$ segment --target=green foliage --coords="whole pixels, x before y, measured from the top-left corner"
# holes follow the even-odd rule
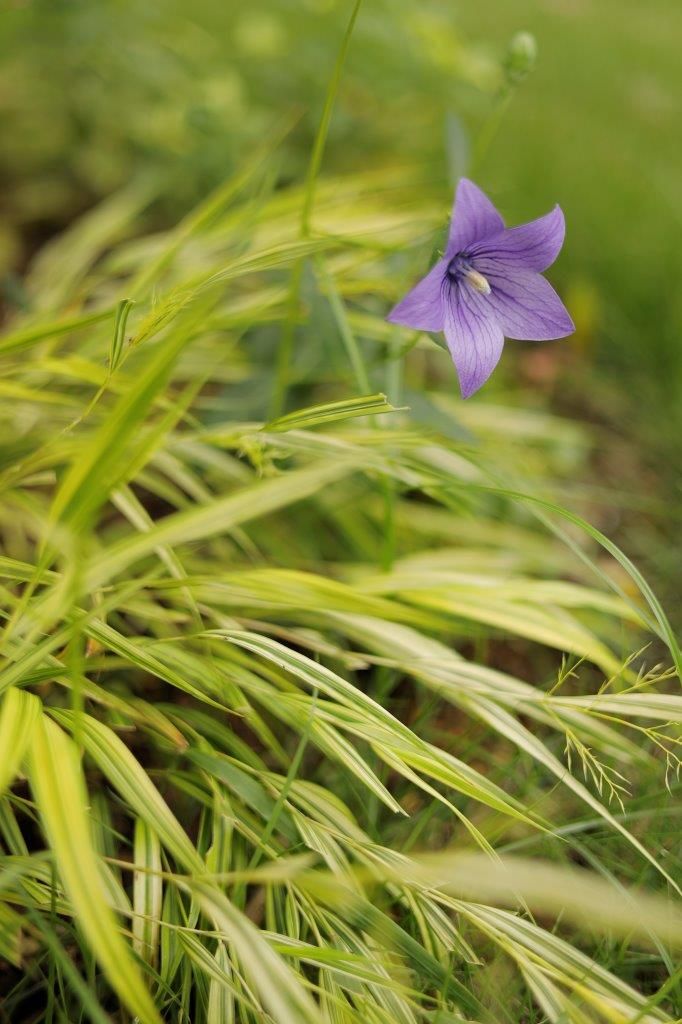
[[[384,311],[429,260],[449,197],[445,171],[432,172],[446,122],[450,174],[470,160],[463,120],[446,119],[453,109],[483,123],[472,159],[484,160],[513,91],[536,59],[533,38],[521,32],[498,63],[463,44],[442,4],[386,0],[361,7],[333,2],[165,5],[17,3],[7,14],[0,71],[0,108],[7,215],[0,257],[10,266],[37,227],[67,227],[38,251],[21,280],[6,277],[7,321],[0,339],[0,945],[3,1020],[268,1024],[456,1024],[674,1021],[682,1008],[675,952],[682,943],[678,826],[669,803],[679,792],[682,699],[671,684],[682,657],[664,609],[639,569],[590,521],[596,489],[580,487],[593,441],[582,427],[539,410],[521,411],[496,383],[475,403],[456,402],[448,357],[424,337],[388,326]],[[579,297],[580,279],[569,256],[568,277]]]
[[[644,515],[624,516],[617,539],[651,569],[679,626],[680,574],[667,555],[679,532],[680,423],[682,299],[674,284],[680,275],[679,221],[682,202],[678,133],[681,88],[677,42],[682,30],[679,4],[666,0],[644,4],[571,0],[442,4],[441,0],[371,0],[358,18],[330,128],[325,165],[340,172],[416,163],[415,185],[443,209],[454,176],[472,173],[513,220],[530,219],[559,200],[568,216],[566,247],[553,274],[579,328],[573,343],[542,354],[527,351],[524,372],[529,403],[549,396],[557,408],[584,411],[636,447],[611,460],[610,482],[642,478],[652,502]],[[31,0],[7,4],[0,41],[0,301],[11,311],[31,308],[37,297],[24,289],[20,274],[40,243],[71,223],[75,215],[122,188],[118,203],[132,212],[111,225],[111,243],[144,223],[166,229],[267,141],[284,136],[269,161],[270,180],[303,180],[324,103],[324,89],[351,9],[345,0],[256,0],[248,4],[199,0],[188,7],[173,0],[150,6],[139,1]],[[539,46],[531,80],[515,87],[533,62],[535,38]]]
[[[5,138],[0,173],[9,186],[2,199],[10,246],[17,243],[14,227],[58,223],[129,182],[131,174],[153,182],[156,208],[176,216],[243,162],[242,157],[293,117],[298,126],[276,157],[285,174],[301,175],[317,129],[327,79],[349,11],[343,0],[255,0],[247,5],[198,0],[190,8],[175,0],[153,7],[136,0],[104,0],[100,3],[35,1],[12,5],[5,15],[0,53],[0,125]],[[371,164],[394,147],[395,125],[384,117],[386,104],[396,105],[404,124],[413,124],[418,134],[405,137],[402,159],[419,155],[421,138],[440,122],[457,97],[494,89],[500,72],[489,56],[464,43],[450,15],[437,0],[427,0],[417,8],[408,0],[374,0],[357,23],[343,91],[332,129],[332,150],[338,163],[349,166],[343,152],[351,146]],[[423,96],[429,96],[430,110],[424,110]]]
[[[677,125],[681,115],[682,81],[677,42],[682,30],[682,7],[668,0],[639,3],[525,0],[512,4],[494,0],[484,5],[458,4],[458,26],[500,48],[519,26],[538,37],[539,55],[531,86],[519,93],[511,116],[503,123],[484,176],[487,185],[519,221],[558,200],[566,213],[568,228],[560,274],[579,330],[580,360],[574,355],[560,387],[580,397],[600,416],[636,427],[644,436],[649,450],[658,454],[657,467],[671,481],[673,500],[679,508],[679,437],[682,387],[682,295],[670,285],[682,272],[679,238],[682,192]]]
[[[11,969],[3,1003],[11,1020],[110,1019],[303,1023],[673,1020],[677,980],[668,951],[682,942],[682,922],[657,891],[678,889],[678,867],[662,822],[639,828],[639,786],[676,785],[682,700],[665,686],[666,672],[627,657],[649,629],[673,659],[680,657],[665,614],[637,570],[604,537],[561,509],[545,480],[551,475],[565,495],[590,443],[575,424],[498,405],[460,405],[438,380],[447,357],[426,340],[393,332],[380,315],[399,289],[404,249],[441,222],[437,207],[414,204],[415,178],[407,171],[319,180],[308,238],[299,237],[304,188],[269,189],[267,160],[243,168],[174,230],[111,246],[134,212],[117,196],[44,250],[25,280],[35,311],[16,318],[0,341],[3,375],[1,492],[3,664],[0,680],[1,950]],[[299,408],[268,421],[281,331],[295,342],[287,380]],[[357,359],[374,394],[356,394]],[[300,269],[299,300],[292,309],[290,279]],[[627,885],[643,881],[655,894],[639,896]]]

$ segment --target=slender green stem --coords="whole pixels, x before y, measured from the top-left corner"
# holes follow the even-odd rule
[[[396,406],[400,405],[402,400],[403,358],[406,353],[399,341],[395,330],[393,336],[389,342],[385,367],[385,391],[389,401]]]
[[[533,69],[537,54],[537,47],[534,37],[526,32],[517,32],[510,41],[504,64],[505,78],[499,89],[493,106],[481,129],[475,142],[472,162],[471,173],[475,173],[486,155],[499,129],[518,86],[526,79]]]
[[[308,717],[282,787],[260,841],[260,845],[255,848],[246,869],[248,871],[254,870],[259,864],[267,848],[267,844],[273,833],[288,798],[290,791],[297,776],[312,732],[317,705],[318,691],[314,688]]]
[[[310,221],[313,208],[317,181],[321,167],[333,111],[350,42],[362,1],[356,0],[343,38],[328,87],[322,114],[314,142],[307,173],[300,222],[300,236],[304,239],[310,236]],[[289,383],[289,374],[295,336],[299,306],[303,267],[303,261],[299,261],[293,268],[288,298],[287,313],[277,354],[274,388],[270,410],[270,419],[278,417],[284,411]]]
[[[470,172],[472,176],[477,173],[497,134],[503,121],[515,92],[515,88],[512,84],[508,83],[501,88],[496,97],[494,105],[483,124],[474,144]]]
[[[367,395],[372,391],[368,373],[353,331],[348,322],[344,306],[333,281],[326,268],[323,259],[319,258],[316,264],[319,276],[330,303],[333,315],[346,350],[361,394]],[[390,571],[395,558],[395,513],[396,489],[394,480],[386,474],[381,479],[384,507],[384,525],[379,563],[384,571]],[[393,403],[398,404],[401,387],[402,363],[395,355],[393,341],[386,364],[386,391]]]
[[[303,261],[299,261],[293,266],[287,302],[287,312],[277,352],[274,389],[270,405],[269,418],[276,419],[282,415],[285,410],[287,393],[290,381],[289,372],[293,351],[296,326],[298,315],[303,265]]]
[[[322,115],[313,147],[307,175],[304,199],[301,215],[301,233],[303,237],[308,237],[310,229],[310,218],[313,208],[316,185],[320,170],[332,115],[353,31],[361,5],[362,0],[355,0],[353,8],[329,83]]]
[[[353,370],[360,394],[365,396],[371,394],[372,388],[367,370],[356,338],[350,326],[342,299],[339,295],[332,277],[327,270],[324,260],[321,258],[316,261],[316,269],[324,290],[329,301],[333,316]]]
[[[384,476],[383,481],[384,511],[384,527],[381,560],[382,569],[387,573],[391,570],[395,559],[396,537],[395,511],[397,494],[397,486],[394,477]],[[395,333],[389,344],[385,367],[385,391],[390,402],[395,405],[400,405],[401,399],[403,362],[398,355],[399,349]],[[387,422],[381,426],[390,429],[391,424]]]
[[[396,494],[395,480],[385,474],[382,478],[384,506],[384,527],[382,539],[381,558],[381,567],[384,572],[391,572],[395,558],[396,536],[395,516]]]

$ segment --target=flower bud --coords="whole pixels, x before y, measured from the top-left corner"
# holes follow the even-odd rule
[[[505,70],[510,84],[517,84],[524,80],[534,69],[537,55],[537,44],[534,36],[530,33],[522,31],[515,34],[510,41],[505,61]]]

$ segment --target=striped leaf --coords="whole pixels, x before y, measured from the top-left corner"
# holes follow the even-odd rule
[[[88,818],[88,797],[76,747],[60,728],[44,715],[35,728],[30,746],[30,782],[45,833],[54,856],[55,866],[74,909],[79,925],[109,982],[123,1004],[145,1024],[160,1024],[160,1017],[133,955],[107,902],[107,892],[100,864],[93,847]]]

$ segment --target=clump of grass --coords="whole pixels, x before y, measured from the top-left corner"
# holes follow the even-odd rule
[[[665,686],[666,670],[639,670],[629,657],[648,631],[665,655],[680,658],[661,606],[626,557],[554,500],[546,479],[555,478],[566,493],[590,442],[575,425],[505,407],[459,406],[439,378],[440,355],[426,339],[397,337],[381,317],[387,300],[398,291],[406,247],[440,223],[440,211],[416,203],[413,171],[319,180],[311,229],[300,236],[301,189],[274,190],[262,160],[255,160],[172,231],[111,246],[135,216],[126,201],[110,201],[41,253],[25,283],[34,311],[10,325],[0,341],[3,375],[1,492],[3,652],[0,715],[0,950],[8,965],[2,975],[6,1019],[246,1022],[661,1021],[672,1019],[677,980],[670,951],[682,938],[680,917],[655,891],[677,890],[672,830],[663,814],[661,735],[669,752],[679,743],[682,701]],[[287,376],[294,411],[267,419],[281,330],[291,331],[293,357]],[[358,396],[353,358],[360,358],[372,393]],[[292,311],[289,274],[300,266],[300,301]],[[645,882],[655,895],[636,895],[628,885]]]

